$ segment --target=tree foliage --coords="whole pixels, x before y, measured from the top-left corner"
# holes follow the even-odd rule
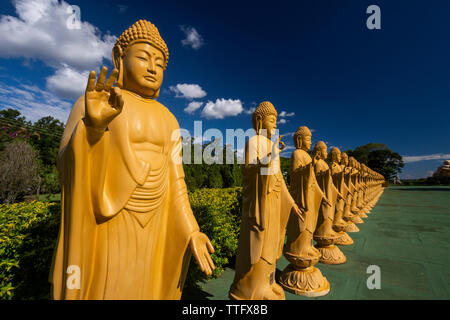
[[[353,150],[347,150],[346,152],[348,156],[352,156],[361,163],[366,164],[370,168],[375,171],[383,175],[387,181],[392,181],[401,171],[404,166],[404,163],[401,155],[396,152],[392,151],[387,145],[380,143],[371,143],[358,147]]]
[[[39,188],[40,180],[38,172],[37,152],[25,141],[17,139],[6,144],[3,151],[0,155],[0,200],[7,203],[12,203],[17,199],[21,199],[25,195],[27,195]]]
[[[37,160],[39,176],[41,182],[40,187],[44,193],[59,193],[60,189],[56,167],[58,153],[60,140],[64,130],[64,124],[58,120],[50,116],[44,117],[33,123],[26,120],[21,114],[19,110],[11,109],[0,110],[0,152],[4,151],[5,145],[16,140],[20,140],[28,142],[37,152]]]

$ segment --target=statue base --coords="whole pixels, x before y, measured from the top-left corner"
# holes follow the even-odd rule
[[[364,222],[358,214],[353,214],[352,218],[351,216],[351,221],[356,224],[363,224]]]
[[[283,270],[279,280],[281,286],[287,291],[297,295],[309,297],[316,297],[323,296],[329,293],[330,289],[330,285],[327,279],[322,274],[319,269],[315,268],[313,265],[306,268],[298,268],[291,264],[290,264]]]
[[[354,232],[358,232],[360,231],[358,227],[355,225],[356,224],[352,222],[348,224],[344,230],[346,232],[350,232],[350,233]]]
[[[342,231],[337,233],[339,234],[339,237],[335,240],[335,244],[338,245],[351,245],[355,242],[353,240],[346,232]]]
[[[338,264],[342,264],[346,262],[346,258],[342,251],[337,246],[333,244],[324,246],[319,246],[319,242],[316,246],[316,248],[320,251],[321,255],[319,262],[323,263],[324,264],[330,264],[334,265]]]

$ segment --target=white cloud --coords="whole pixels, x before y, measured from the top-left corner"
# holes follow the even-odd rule
[[[287,113],[286,111],[282,111],[279,115],[279,117],[290,117],[295,115],[295,113],[293,112]]]
[[[191,46],[193,49],[198,50],[204,43],[202,36],[198,33],[196,29],[190,26],[180,26],[180,28],[185,34],[186,38],[181,41],[184,47],[185,46]]]
[[[66,122],[72,106],[72,104],[56,97],[51,93],[36,86],[33,86],[21,84],[17,87],[6,85],[0,82],[0,109],[12,108],[20,111],[27,119],[34,122],[43,117],[50,115],[58,119],[64,123]]]
[[[191,114],[193,113],[203,105],[203,102],[193,101],[188,104],[188,106],[183,110],[187,113]]]
[[[170,90],[174,92],[177,95],[174,97],[181,98],[192,99],[201,98],[205,97],[208,94],[197,84],[178,84],[174,87],[175,86],[170,86]]]
[[[81,21],[81,29],[69,29],[66,24],[70,16],[67,12],[69,5],[66,1],[48,0],[14,0],[13,4],[16,10],[17,16],[1,15],[0,20],[0,34],[2,34],[2,45],[0,49],[0,57],[13,58],[38,59],[57,71],[47,79],[48,88],[54,91],[60,97],[73,99],[74,96],[81,95],[85,87],[85,82],[81,87],[79,75],[91,69],[99,69],[104,60],[111,60],[111,53],[116,37],[108,34],[102,35],[98,28],[87,22]],[[64,82],[59,85],[55,81]],[[73,89],[68,90],[69,86]]]
[[[402,156],[404,164],[405,163],[412,163],[421,161],[434,160],[445,160],[450,159],[450,154],[430,154],[432,155],[414,156]]]
[[[283,119],[281,119],[277,122],[280,124],[284,124],[288,121],[287,120],[282,118]]]
[[[60,97],[64,97],[75,100],[83,93],[86,87],[89,71],[79,72],[67,66],[60,69],[56,70],[55,74],[47,78],[46,81],[47,88],[53,92]]]
[[[245,109],[244,112],[246,114],[253,114],[256,109],[256,107],[252,107],[249,109]]]
[[[207,118],[222,119],[228,116],[235,116],[243,112],[243,107],[242,102],[238,99],[234,100],[230,99],[219,98],[215,102],[209,101],[207,103],[202,111],[202,116]]]

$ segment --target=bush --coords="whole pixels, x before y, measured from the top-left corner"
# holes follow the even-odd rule
[[[60,214],[60,206],[55,203],[46,203],[33,201],[28,203],[18,203],[10,205],[0,205],[0,299],[48,299],[50,295],[50,286],[48,279],[52,256],[58,233]]]
[[[28,203],[18,203],[10,205],[0,205],[0,299],[50,299],[50,285],[48,280],[54,249],[56,245],[60,220],[60,203],[32,201]],[[241,206],[241,187],[225,189],[200,189],[189,194],[191,205],[202,232],[207,234],[215,249],[215,253],[211,256],[217,268],[211,277],[218,277],[235,254],[237,249]],[[185,288],[197,288],[200,281],[207,281],[208,277],[200,271],[195,261],[191,261],[186,281]]]
[[[204,273],[201,272],[193,257],[192,257],[190,266],[186,281],[185,288],[198,288],[200,282],[204,282],[211,278],[218,278],[224,270],[224,267],[230,262],[230,258],[234,256],[237,251],[239,231],[241,216],[242,188],[236,186],[235,188],[219,189],[200,189],[193,192],[189,195],[191,206],[200,228],[210,239],[215,251],[211,256],[216,268],[211,277],[207,277]]]

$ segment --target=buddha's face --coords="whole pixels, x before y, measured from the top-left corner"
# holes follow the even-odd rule
[[[164,62],[164,57],[162,52],[158,49],[147,43],[135,43],[128,48],[123,61],[124,72],[123,73],[123,84],[124,88],[145,97],[154,97],[161,86],[163,80]]]
[[[310,149],[312,143],[311,140],[311,136],[309,135],[305,135],[300,137],[302,144],[302,149],[306,151]]]
[[[338,152],[332,152],[332,161],[335,162],[340,163],[341,161],[341,154]]]
[[[320,151],[320,155],[321,159],[325,160],[328,157],[328,153],[326,148],[321,148]]]
[[[342,154],[341,157],[341,164],[345,164],[343,165],[348,166],[349,163],[348,158],[346,155],[347,154]]]
[[[277,127],[276,124],[277,117],[274,115],[267,115],[269,116],[265,116],[262,121],[262,129],[267,131],[267,138],[269,138],[270,139],[275,133]]]

